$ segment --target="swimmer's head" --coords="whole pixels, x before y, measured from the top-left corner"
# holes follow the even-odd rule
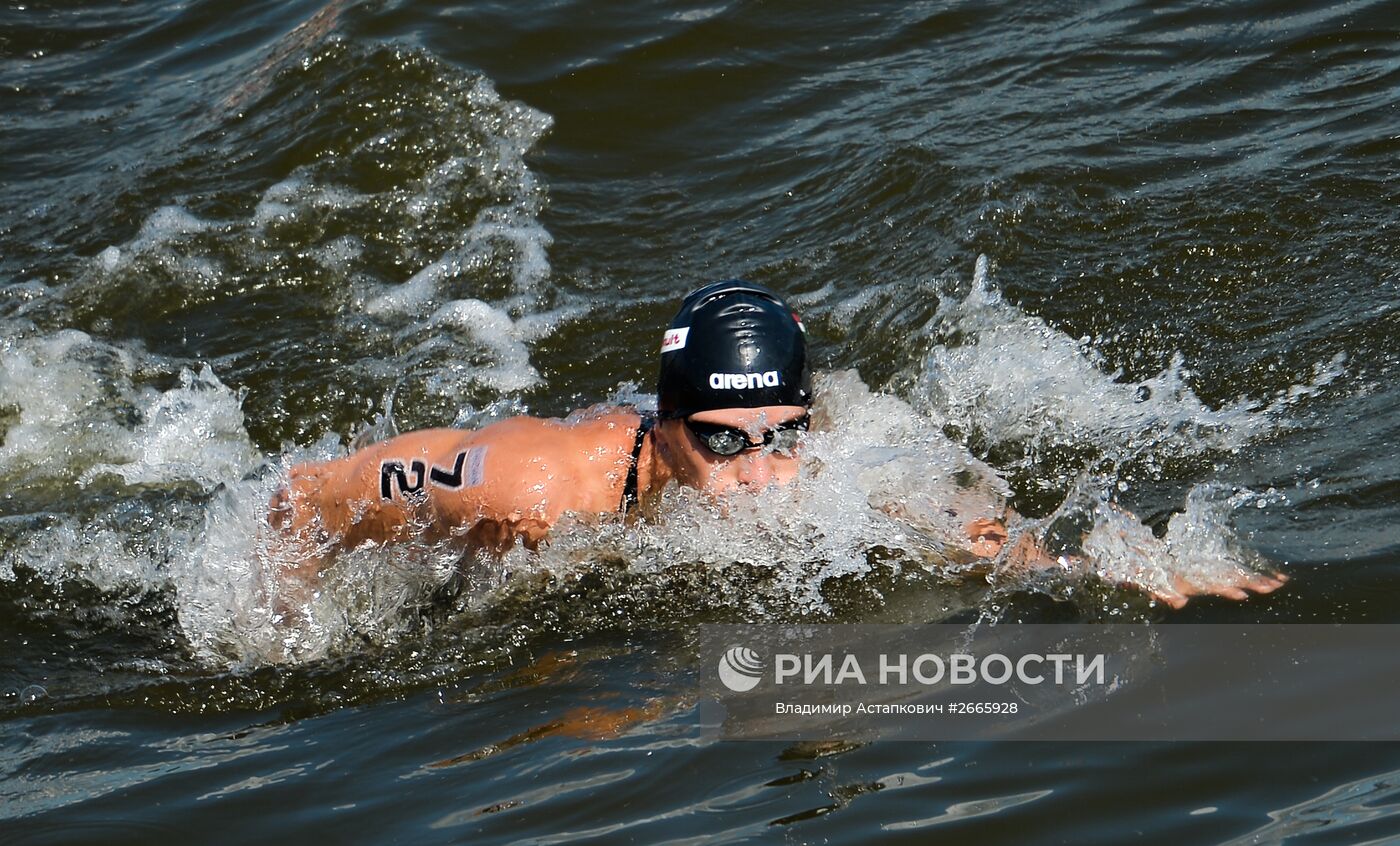
[[[811,376],[806,357],[805,331],[798,317],[778,294],[764,286],[740,280],[730,280],[705,286],[688,295],[663,337],[658,388],[658,408],[663,418],[679,418],[710,410],[775,406],[810,406],[812,401]]]

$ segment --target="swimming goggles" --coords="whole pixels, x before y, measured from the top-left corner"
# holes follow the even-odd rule
[[[739,428],[684,419],[684,424],[711,453],[726,457],[730,457],[750,449],[770,447],[773,452],[787,453],[796,448],[809,426],[809,416],[805,415],[800,418],[785,422],[764,431],[762,442],[750,441],[746,432]]]

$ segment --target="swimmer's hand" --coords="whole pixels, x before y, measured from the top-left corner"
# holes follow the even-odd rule
[[[1119,585],[1139,590],[1174,609],[1181,609],[1194,596],[1218,596],[1242,602],[1252,594],[1268,594],[1283,586],[1290,579],[1281,572],[1261,573],[1237,565],[1226,572],[1188,577],[1178,574],[1170,574],[1170,584],[1163,584],[1160,579],[1121,579]],[[1006,564],[1013,570],[1040,570],[1057,569],[1070,573],[1093,573],[1090,563],[1080,555],[1051,555],[1031,531],[1025,531],[1006,554]],[[1006,525],[1001,521],[984,518],[970,522],[967,528],[971,551],[980,557],[993,558],[1001,553],[1010,535]]]
[[[1172,585],[1168,588],[1150,588],[1127,581],[1124,585],[1145,590],[1152,598],[1165,603],[1174,609],[1180,609],[1194,596],[1219,596],[1238,601],[1246,600],[1251,593],[1264,594],[1271,593],[1288,581],[1288,576],[1276,571],[1271,574],[1254,572],[1238,567],[1236,571],[1225,578],[1207,580],[1198,578],[1194,581],[1177,574],[1172,575]]]

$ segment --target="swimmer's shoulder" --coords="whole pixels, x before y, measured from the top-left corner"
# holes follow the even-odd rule
[[[357,453],[365,458],[377,458],[388,455],[417,456],[439,455],[473,447],[491,448],[491,452],[521,460],[536,459],[562,460],[573,455],[583,456],[616,451],[625,445],[628,453],[642,419],[640,414],[631,407],[599,406],[573,413],[565,418],[519,416],[499,420],[477,429],[437,428],[412,431],[365,447]]]
[[[635,408],[614,406],[595,406],[575,412],[564,418],[546,417],[515,417],[495,422],[475,432],[473,442],[483,444],[499,444],[519,449],[524,454],[550,455],[557,458],[572,454],[594,453],[600,448],[606,449],[626,444],[630,453],[630,445],[643,418]]]
[[[481,429],[471,448],[481,450],[481,463],[487,479],[485,487],[491,501],[504,509],[534,511],[542,507],[553,517],[566,511],[595,512],[616,510],[632,457],[641,418],[635,409],[614,407],[558,418],[510,418]]]

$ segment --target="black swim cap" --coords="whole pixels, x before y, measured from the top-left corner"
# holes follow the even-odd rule
[[[813,397],[805,346],[805,331],[799,319],[779,294],[763,286],[738,279],[706,285],[688,295],[663,338],[658,386],[658,407],[662,417],[683,417],[701,411],[725,408],[749,408],[776,405],[810,406]]]

